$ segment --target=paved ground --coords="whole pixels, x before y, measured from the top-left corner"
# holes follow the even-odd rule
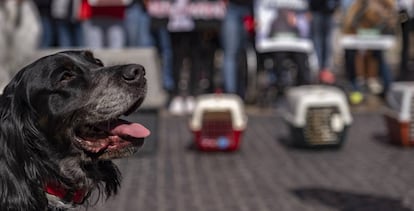
[[[124,177],[120,194],[104,203],[100,201],[92,211],[188,211],[314,211],[336,210],[343,211],[385,211],[414,210],[414,149],[406,149],[387,144],[386,130],[382,117],[376,112],[354,112],[354,122],[348,134],[347,142],[341,150],[308,150],[292,148],[285,144],[289,136],[288,129],[280,117],[275,113],[258,114],[250,111],[248,127],[244,136],[241,150],[235,153],[200,153],[190,148],[192,137],[187,127],[188,119],[184,117],[175,117],[163,114],[160,124],[158,151],[154,154],[117,161]]]

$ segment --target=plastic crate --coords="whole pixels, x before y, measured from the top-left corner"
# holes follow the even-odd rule
[[[332,86],[314,85],[308,85],[304,86],[294,87],[288,90],[287,95],[288,104],[287,109],[283,116],[290,128],[293,144],[297,146],[325,146],[329,145],[334,146],[341,146],[345,139],[347,131],[352,122],[352,117],[349,110],[349,106],[345,95],[342,90]]]
[[[385,109],[384,116],[388,130],[389,135],[392,143],[394,143],[405,146],[413,146],[414,144],[414,82],[394,82],[391,86],[386,98],[388,107]]]
[[[190,121],[190,128],[194,136],[194,143],[199,150],[206,151],[234,151],[239,149],[242,136],[247,124],[247,118],[245,114],[243,101],[237,95],[229,94],[207,94],[199,96],[196,100],[196,104],[194,112]]]

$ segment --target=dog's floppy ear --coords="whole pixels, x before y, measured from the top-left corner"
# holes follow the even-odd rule
[[[46,197],[41,197],[43,195],[42,185],[42,181],[40,176],[46,173],[44,164],[42,167],[40,156],[45,156],[34,152],[40,147],[39,134],[31,119],[30,109],[26,109],[24,101],[19,100],[14,91],[15,87],[22,79],[21,74],[15,77],[5,90],[5,92],[0,97],[0,210],[43,210],[47,205]]]

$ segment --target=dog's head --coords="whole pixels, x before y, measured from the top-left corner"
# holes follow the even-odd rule
[[[17,188],[14,180],[22,179],[34,184],[27,184],[33,193],[43,193],[44,198],[28,194],[28,200],[36,201],[50,204],[51,199],[58,201],[67,200],[71,202],[72,198],[61,193],[55,194],[56,189],[63,189],[68,192],[88,195],[95,188],[102,186],[107,195],[115,193],[119,184],[119,177],[117,169],[110,160],[114,158],[124,157],[135,153],[149,133],[145,127],[137,123],[132,123],[119,119],[123,115],[127,115],[136,110],[144,100],[147,88],[144,68],[138,64],[119,65],[107,67],[89,51],[67,51],[41,58],[20,71],[5,89],[0,99],[0,116],[2,122],[0,128],[0,145],[4,147],[0,151],[0,181],[2,189]],[[8,171],[15,175],[7,178],[2,173],[2,164],[6,165]],[[0,208],[7,208],[9,202],[0,199]],[[0,190],[0,198],[9,197],[4,190]],[[82,196],[76,203],[84,201]],[[1,179],[6,179],[8,184]]]

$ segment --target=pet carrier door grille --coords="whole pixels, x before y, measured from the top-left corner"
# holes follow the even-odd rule
[[[205,112],[203,115],[202,125],[202,129],[201,134],[202,138],[215,139],[219,137],[226,137],[231,138],[233,130],[232,127],[232,117],[230,111],[225,111],[227,112]]]
[[[315,144],[319,144],[330,143],[335,142],[339,140],[339,136],[338,131],[334,131],[332,124],[333,124],[333,116],[339,117],[340,113],[337,107],[320,107],[318,108],[311,108],[307,111],[306,120],[306,124],[304,129],[304,133],[305,137],[310,143]]]

